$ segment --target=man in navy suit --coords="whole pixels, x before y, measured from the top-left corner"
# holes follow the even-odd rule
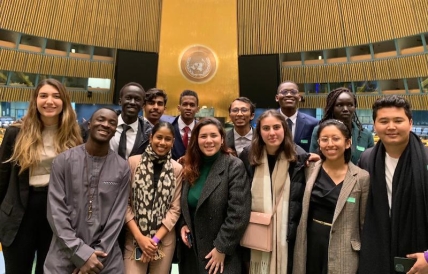
[[[315,118],[306,114],[302,113],[298,111],[298,102],[300,102],[302,98],[300,96],[297,84],[291,81],[285,81],[279,85],[275,99],[279,103],[280,107],[279,111],[285,118],[291,131],[294,142],[308,152],[310,147],[311,137],[314,127],[320,122]]]
[[[188,143],[190,140],[191,133],[196,123],[195,115],[199,110],[199,102],[197,93],[191,90],[185,90],[180,94],[180,98],[178,108],[180,115],[176,117],[172,123],[175,130],[175,137],[174,144],[172,150],[172,158],[176,160],[180,159],[185,154]]]

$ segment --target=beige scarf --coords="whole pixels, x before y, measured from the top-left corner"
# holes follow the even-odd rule
[[[289,163],[282,152],[278,157],[272,175],[272,181],[270,177],[268,162],[266,151],[264,149],[262,164],[256,167],[252,183],[252,211],[268,213],[273,213],[273,208],[279,198],[277,211],[273,218],[273,251],[268,253],[251,249],[250,273],[255,274],[287,274],[288,246],[286,239],[288,224],[290,189],[290,179],[288,171]],[[282,198],[281,195],[283,185],[284,187]]]

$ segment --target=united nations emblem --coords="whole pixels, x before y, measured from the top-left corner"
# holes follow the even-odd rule
[[[182,54],[180,60],[180,68],[182,73],[184,77],[193,82],[205,82],[211,79],[215,75],[217,68],[217,60],[215,55],[212,50],[204,46],[200,45],[195,45],[186,49]]]

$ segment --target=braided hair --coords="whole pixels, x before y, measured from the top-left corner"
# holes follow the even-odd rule
[[[324,110],[324,115],[322,119],[320,120],[319,124],[320,124],[327,120],[332,119],[338,119],[334,117],[334,109],[336,102],[338,98],[342,93],[346,93],[350,95],[354,100],[354,104],[356,108],[357,106],[357,100],[353,92],[350,90],[344,87],[340,87],[340,88],[335,89],[328,94],[326,101],[326,106]],[[362,138],[361,137],[361,133],[363,129],[361,122],[360,122],[358,117],[356,111],[355,111],[352,118],[352,122],[355,122],[359,130],[358,135],[358,139]],[[352,132],[352,128],[349,128],[350,132]]]

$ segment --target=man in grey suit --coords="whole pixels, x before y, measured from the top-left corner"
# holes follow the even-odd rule
[[[250,122],[254,118],[255,112],[255,105],[246,97],[239,97],[233,101],[229,107],[229,114],[230,118],[234,125],[234,128],[228,131],[226,135],[226,143],[228,147],[233,149],[239,155],[245,147],[251,144],[253,133],[253,129]]]
[[[395,263],[395,257],[405,257],[416,259],[411,270],[401,269],[408,273],[428,273],[428,233],[428,169],[428,150],[422,143],[418,136],[412,132],[412,114],[409,103],[402,96],[392,95],[379,98],[373,105],[373,112],[374,128],[380,139],[375,147],[367,149],[361,156],[359,166],[369,171],[370,175],[370,186],[361,245],[359,273],[393,273],[400,268],[400,263]]]

